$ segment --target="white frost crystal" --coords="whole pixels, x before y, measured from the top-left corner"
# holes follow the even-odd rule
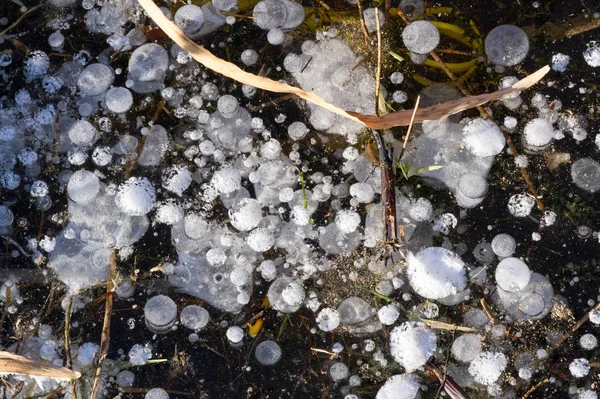
[[[412,399],[416,397],[419,389],[419,384],[417,378],[412,374],[398,374],[400,375],[395,375],[389,378],[379,390],[376,396],[376,399]]]
[[[463,140],[467,149],[473,154],[481,157],[494,156],[501,152],[506,143],[504,137],[496,124],[490,120],[481,118],[477,118],[467,124],[463,129]]]
[[[577,358],[572,361],[569,366],[569,370],[574,377],[579,378],[585,377],[590,372],[590,366],[588,360],[584,358]]]
[[[340,323],[340,317],[338,311],[334,309],[330,308],[325,308],[320,311],[316,318],[317,325],[321,330],[326,332],[331,331],[338,327]]]
[[[412,372],[423,366],[432,355],[437,347],[435,334],[423,323],[417,322],[406,322],[401,325],[394,328],[390,334],[390,351],[395,360],[403,366],[407,372]]]
[[[453,252],[441,247],[430,247],[422,250],[415,254],[409,253],[407,257],[408,265],[407,271],[411,287],[420,295],[429,299],[440,299],[458,293],[466,288],[466,280],[465,265],[461,258]]]
[[[156,203],[156,193],[154,187],[147,178],[132,177],[119,186],[115,198],[115,202],[118,208],[127,215],[136,216],[145,215],[153,209]]]
[[[490,385],[497,381],[501,374],[507,366],[507,359],[503,353],[486,352],[482,352],[473,360],[469,366],[468,372],[473,377],[475,381],[483,385]]]

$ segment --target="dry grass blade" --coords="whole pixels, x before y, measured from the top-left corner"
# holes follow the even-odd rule
[[[474,328],[461,326],[442,322],[434,320],[424,319],[419,319],[429,327],[433,329],[447,330],[451,331],[472,332],[480,332],[480,330]]]
[[[32,359],[28,358],[8,352],[0,351],[0,373],[8,373],[23,374],[27,375],[61,379],[78,379],[82,374],[64,367],[60,367],[45,363],[47,361]]]
[[[374,129],[384,129],[396,126],[408,126],[413,113],[412,109],[389,114],[379,117],[372,115],[367,115],[346,111],[326,101],[315,93],[309,92],[296,87],[246,72],[234,64],[218,58],[210,52],[187,37],[179,27],[165,17],[163,13],[152,0],[138,0],[139,3],[158,26],[175,42],[195,59],[206,67],[214,71],[239,82],[272,92],[294,94],[303,99],[337,114],[357,122],[361,122]],[[550,67],[546,66],[510,87],[496,92],[475,96],[471,96],[425,108],[421,108],[416,112],[415,123],[425,120],[438,120],[458,112],[479,106],[487,102],[500,99],[503,97],[530,87],[536,83],[549,71]]]
[[[110,339],[111,316],[113,307],[114,280],[116,277],[117,268],[116,255],[114,251],[113,251],[110,259],[106,298],[104,318],[101,336],[100,353],[93,386],[91,399],[95,399],[97,395],[100,384],[102,368],[103,363],[107,355]]]

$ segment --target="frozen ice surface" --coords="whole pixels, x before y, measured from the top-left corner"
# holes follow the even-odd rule
[[[131,92],[126,88],[122,87],[115,87],[108,90],[105,97],[105,103],[107,108],[110,112],[117,113],[124,113],[130,110],[133,104],[133,96]]]
[[[265,228],[256,228],[250,232],[246,240],[249,247],[253,250],[257,252],[263,252],[267,251],[272,248],[275,242],[275,239],[270,231]]]
[[[600,163],[591,158],[581,158],[573,163],[571,167],[571,176],[575,185],[584,190],[593,193],[600,191]]]
[[[335,222],[338,228],[342,233],[347,234],[354,232],[360,224],[360,215],[356,212],[348,210],[342,210],[336,213]]]
[[[525,262],[517,258],[510,257],[501,261],[496,268],[495,277],[497,284],[504,290],[510,292],[517,292],[523,290],[529,283],[531,276],[531,271]]]
[[[370,184],[366,183],[355,183],[350,186],[350,195],[354,198],[361,203],[369,203],[373,200],[375,193],[373,188]]]
[[[440,40],[440,35],[438,29],[431,23],[427,21],[416,21],[405,27],[402,33],[402,39],[407,49],[412,52],[418,54],[428,54],[436,48]]]
[[[237,190],[241,187],[241,177],[240,173],[236,168],[232,167],[224,167],[214,173],[211,181],[215,188],[222,194],[230,194]]]
[[[407,372],[412,372],[422,367],[433,354],[437,347],[435,334],[423,323],[417,322],[404,322],[403,324],[394,328],[390,334],[390,350],[391,354],[397,362],[405,368]]]
[[[588,360],[584,358],[577,358],[572,361],[569,365],[569,369],[572,375],[577,378],[581,378],[587,376],[590,370],[590,366]]]
[[[156,333],[165,333],[170,331],[175,324],[177,313],[177,305],[170,297],[162,295],[157,295],[150,298],[146,303],[144,307],[144,315],[146,326],[152,331]]]
[[[331,223],[324,228],[319,234],[319,246],[329,254],[337,255],[344,254],[350,254],[357,248],[360,243],[361,237],[357,230],[351,233],[345,234],[337,227],[336,223]]]
[[[267,296],[272,307],[276,310],[283,313],[292,313],[299,309],[302,303],[303,302],[291,304],[284,299],[284,295],[283,293],[294,280],[290,277],[283,275],[274,280],[271,284],[268,291]]]
[[[431,203],[428,199],[424,198],[419,198],[410,202],[409,215],[411,218],[418,222],[422,222],[427,221],[431,219],[433,214],[433,207]]]
[[[156,192],[154,187],[146,177],[132,177],[119,186],[115,198],[115,203],[120,210],[124,213],[131,216],[141,216],[150,212],[156,204]]]
[[[169,198],[165,200],[158,203],[156,207],[155,221],[160,223],[164,223],[170,225],[174,224],[178,222],[183,218],[184,214],[184,210],[182,204],[173,198]]]
[[[128,67],[128,80],[131,79],[133,83],[132,87],[126,85],[135,92],[140,93],[149,93],[164,88],[163,80],[166,74],[169,64],[169,56],[167,50],[155,43],[147,43],[134,50],[130,57]]]
[[[600,45],[597,41],[592,41],[588,43],[587,48],[583,54],[584,58],[588,65],[595,67],[600,67]]]
[[[492,120],[481,118],[477,118],[467,124],[463,129],[463,140],[468,150],[475,155],[482,157],[494,156],[501,152],[506,143],[504,137],[496,124]]]
[[[301,306],[304,301],[306,295],[304,289],[301,284],[296,281],[292,281],[282,290],[281,295],[284,302],[288,305],[292,307],[297,307]]]
[[[262,365],[270,366],[274,365],[281,359],[282,353],[281,348],[277,342],[271,340],[267,340],[260,343],[256,346],[255,352],[255,356],[258,362]]]
[[[220,11],[231,12],[235,11],[237,9],[238,5],[238,0],[213,0],[212,3],[215,8]]]
[[[516,217],[525,217],[529,215],[535,204],[535,200],[531,197],[525,194],[515,194],[510,197],[508,204],[508,209],[511,214]]]
[[[523,30],[513,25],[499,25],[489,32],[485,39],[484,45],[486,54],[494,64],[504,66],[512,66],[520,63],[526,57],[529,50],[529,41],[527,36]]]
[[[83,169],[77,171],[71,175],[67,187],[67,191],[70,199],[78,203],[87,203],[97,196],[100,190],[100,182],[98,177],[92,172]]]
[[[230,222],[238,231],[249,231],[255,228],[260,222],[262,218],[262,208],[260,204],[257,200],[250,198],[243,198],[229,209],[229,216]]]
[[[144,166],[158,166],[161,162],[165,154],[169,147],[169,137],[167,131],[163,126],[156,124],[151,127],[146,137],[142,151],[137,159],[137,163]]]
[[[419,390],[419,383],[415,375],[411,374],[398,374],[389,378],[379,390],[376,395],[376,399],[413,399],[416,397]]]
[[[340,316],[338,311],[334,309],[330,308],[324,308],[318,313],[316,318],[316,322],[320,330],[327,332],[332,331],[338,327],[340,323]]]
[[[87,66],[79,75],[77,80],[77,84],[82,96],[97,96],[107,91],[114,81],[115,76],[112,68],[106,65],[99,63],[95,63]]]
[[[493,252],[498,256],[503,258],[511,256],[514,252],[516,248],[516,243],[515,239],[511,236],[504,233],[502,233],[497,235],[493,238],[491,243]]]
[[[464,363],[468,363],[475,359],[479,355],[482,350],[482,337],[478,334],[467,333],[460,336],[456,338],[452,344],[451,351],[453,357],[460,361]]]
[[[470,375],[472,376],[477,383],[484,385],[490,385],[497,381],[507,365],[507,359],[503,353],[495,352],[481,352],[471,363],[468,370]]]
[[[450,296],[462,291],[466,288],[466,280],[465,265],[461,258],[454,253],[442,247],[430,247],[422,250],[415,254],[409,253],[407,257],[408,265],[407,272],[411,286],[417,294],[429,299],[438,299]]]

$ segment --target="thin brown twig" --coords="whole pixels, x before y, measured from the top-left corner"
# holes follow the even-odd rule
[[[524,395],[522,399],[526,399],[536,390],[543,385],[549,382],[549,379],[545,378],[529,389]]]
[[[413,114],[411,118],[405,138],[403,144],[401,152],[398,159],[401,159],[404,153],[408,143],[408,141],[414,125],[414,121],[420,102],[420,96],[419,94],[416,100]]]
[[[295,97],[295,95],[293,94],[287,94],[269,101],[249,108],[248,110],[251,112],[257,112],[266,108],[274,106],[276,107],[280,105],[282,103]]]
[[[357,4],[359,13],[359,16],[364,37],[365,43],[368,47],[368,43],[370,38],[366,25],[363,12],[363,8],[361,2],[361,0],[357,0]]]
[[[103,363],[107,355],[110,340],[111,317],[113,306],[113,294],[115,286],[114,281],[116,277],[117,269],[116,253],[113,251],[110,258],[109,269],[106,292],[104,318],[101,336],[100,353],[98,363],[96,370],[92,392],[91,399],[95,399],[99,390]]]
[[[380,113],[379,106],[380,102],[381,86],[381,80],[382,58],[382,41],[380,24],[379,15],[379,9],[377,8],[375,9],[377,40],[377,67],[376,72],[375,103],[375,108],[376,114],[378,117]],[[357,2],[360,3],[360,0]]]
[[[492,314],[491,310],[488,305],[484,298],[481,298],[480,302],[484,311],[486,315],[489,319],[492,324],[495,324],[497,321],[493,314]]]
[[[65,319],[64,333],[64,337],[65,343],[64,343],[66,355],[66,367],[71,370],[73,369],[72,366],[71,345],[70,338],[70,325],[71,315],[72,309],[73,299],[74,298],[70,297],[67,304]],[[77,383],[75,379],[71,379],[72,389],[72,394],[74,399],[77,399]]]
[[[17,26],[25,17],[39,8],[44,4],[39,4],[29,9],[22,14],[20,16],[15,22],[2,31],[0,32],[0,36],[3,36],[9,31],[13,28]]]

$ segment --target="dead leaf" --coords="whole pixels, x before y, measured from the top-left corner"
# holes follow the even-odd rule
[[[421,321],[425,323],[428,327],[435,329],[440,329],[452,331],[471,332],[479,332],[481,331],[474,328],[461,326],[442,322],[434,320],[426,319],[421,319]]]
[[[4,351],[0,351],[0,373],[23,374],[33,376],[37,376],[62,379],[76,379],[80,377],[81,373],[64,367],[60,367],[49,364],[43,360],[32,359]]]
[[[306,91],[296,87],[247,72],[233,64],[217,57],[209,51],[194,42],[173,22],[166,18],[157,5],[151,0],[138,0],[139,4],[143,7],[152,20],[176,43],[197,61],[209,69],[239,82],[265,90],[278,93],[289,93],[294,94],[303,99],[337,114],[357,122],[361,122],[374,129],[384,129],[396,126],[409,126],[413,109],[388,114],[380,117],[346,111],[326,101],[315,93]],[[550,66],[546,66],[511,86],[496,92],[467,97],[425,108],[418,109],[414,122],[420,122],[426,120],[438,120],[464,110],[476,107],[490,101],[497,100],[513,93],[530,87],[536,83],[550,70]]]
[[[570,153],[554,152],[544,153],[543,155],[547,166],[550,170],[554,170],[558,168],[561,164],[568,163],[571,161]]]

